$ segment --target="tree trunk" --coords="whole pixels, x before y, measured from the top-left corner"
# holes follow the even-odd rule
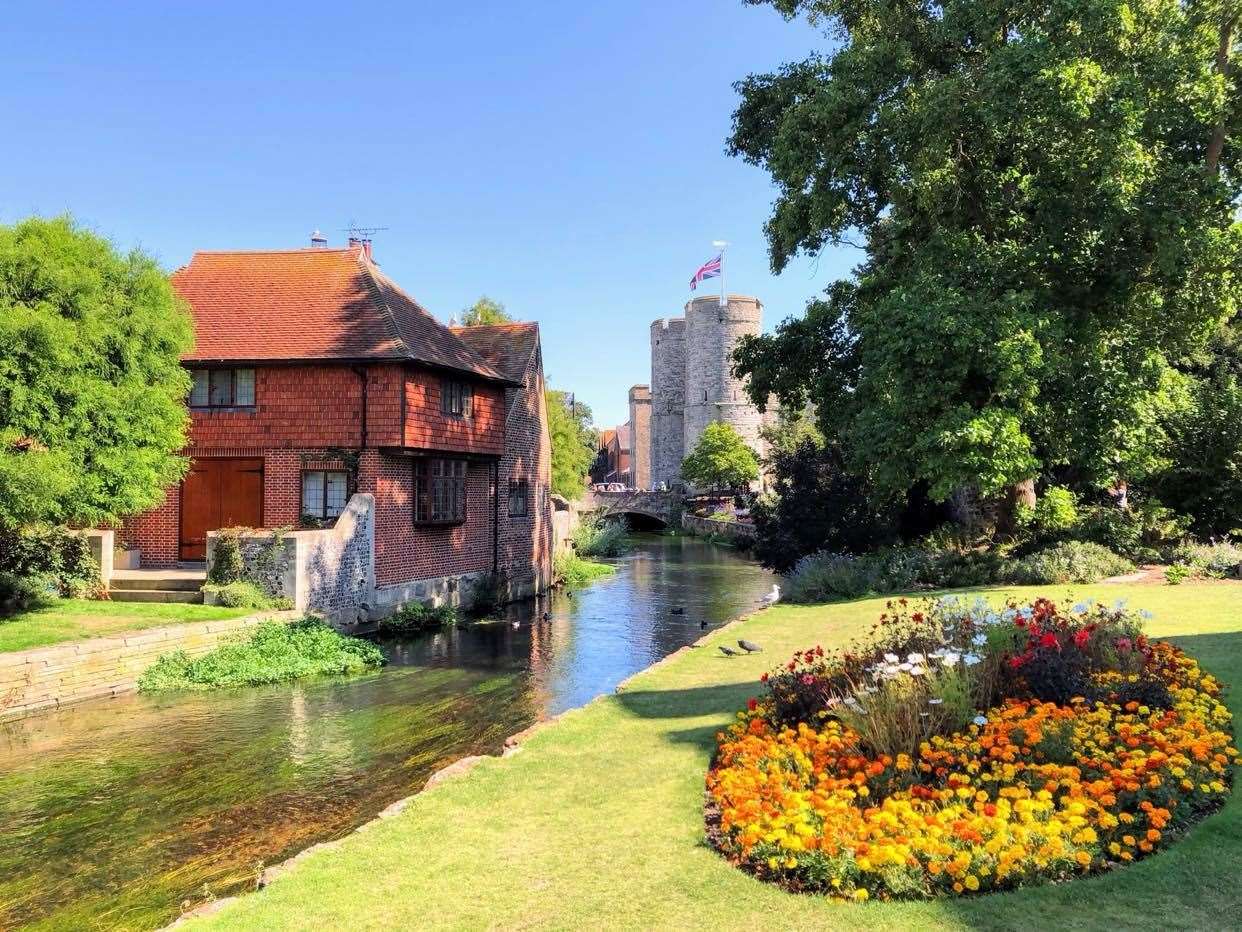
[[[1213,178],[1219,175],[1219,163],[1226,137],[1226,127],[1228,116],[1227,106],[1208,144],[1205,161],[1206,170]],[[1232,39],[1232,32],[1238,18],[1237,14],[1221,24],[1220,38],[1215,65],[1216,73],[1223,75],[1227,81],[1230,69],[1230,55]]]

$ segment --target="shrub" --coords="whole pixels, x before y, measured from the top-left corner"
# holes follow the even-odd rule
[[[268,622],[260,625],[246,638],[219,646],[205,655],[193,659],[182,651],[163,655],[139,678],[139,689],[144,692],[159,692],[171,690],[198,690],[271,684],[320,675],[339,675],[357,673],[380,666],[386,662],[380,649],[366,640],[341,635],[320,619],[308,616],[293,623]]]
[[[815,434],[782,443],[780,437],[769,436],[771,446],[767,465],[772,477],[773,491],[762,496],[749,507],[756,532],[755,556],[763,565],[781,573],[789,573],[800,558],[824,550],[835,552],[863,552],[892,540],[894,523],[893,509],[873,503],[874,493],[867,480],[847,470],[842,452],[836,445],[826,444]]]
[[[620,521],[607,521],[595,515],[583,516],[579,525],[574,531],[571,537],[574,550],[580,557],[610,557],[619,555],[626,550],[625,538],[626,530]]]
[[[1049,486],[1037,500],[1033,508],[1020,507],[1020,523],[1028,523],[1035,532],[1042,536],[1051,537],[1069,532],[1079,520],[1077,498],[1069,489],[1059,486]]]
[[[1192,571],[1191,567],[1183,563],[1175,563],[1166,567],[1164,571],[1164,577],[1168,585],[1179,585],[1188,578],[1192,577]]]
[[[208,582],[221,586],[241,581],[244,575],[245,567],[241,549],[241,535],[243,528],[224,528],[218,532],[213,549],[213,557],[208,576]]]
[[[5,572],[0,572],[0,619],[8,617],[37,607],[45,601],[50,594],[48,588],[37,580]]]
[[[1180,541],[1185,535],[1187,521],[1153,499],[1140,499],[1124,510],[1112,505],[1099,505],[1084,509],[1072,532],[1076,539],[1099,544],[1130,560],[1150,562],[1160,559],[1160,549]]]
[[[1042,550],[1013,562],[1008,570],[1009,580],[1023,584],[1035,584],[1092,583],[1104,578],[1133,571],[1134,565],[1101,545],[1076,541],[1068,541]]]
[[[562,552],[555,557],[553,565],[554,584],[572,588],[580,588],[598,579],[614,574],[617,569],[611,565],[585,560],[573,552]]]
[[[408,635],[451,626],[457,623],[459,619],[458,611],[454,606],[445,604],[434,607],[415,601],[403,604],[393,615],[380,620],[379,630],[382,635]]]
[[[28,580],[39,591],[50,590],[63,597],[90,597],[99,595],[103,588],[98,564],[91,554],[89,542],[83,535],[53,525],[31,525],[21,529],[0,527],[0,572]]]
[[[1238,575],[1242,570],[1242,547],[1229,542],[1204,544],[1193,542],[1186,542],[1172,549],[1168,555],[1173,563],[1185,565],[1189,574],[1197,578],[1224,578]]]
[[[294,607],[291,599],[273,597],[254,583],[242,580],[222,585],[209,583],[203,586],[203,592],[213,594],[216,604],[232,608],[265,609],[276,609],[287,610]]]
[[[925,551],[918,548],[886,548],[858,556],[847,554],[819,553],[800,559],[788,579],[787,600],[797,602],[820,602],[844,598],[858,598],[869,594],[907,591],[918,588],[931,575],[932,557]]]

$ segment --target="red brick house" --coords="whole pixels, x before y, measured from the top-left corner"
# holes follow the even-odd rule
[[[192,375],[189,475],[157,509],[126,521],[119,537],[139,550],[142,567],[165,567],[204,560],[207,533],[223,527],[312,527],[332,524],[356,491],[374,495],[374,571],[380,605],[423,596],[431,584],[497,572],[542,585],[550,575],[550,469],[538,328],[532,323],[476,334],[444,327],[381,271],[364,243],[341,248],[196,253],[171,279],[195,318],[196,346],[183,360]]]

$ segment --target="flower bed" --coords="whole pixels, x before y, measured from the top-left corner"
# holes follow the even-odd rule
[[[1179,648],[1142,637],[1140,617],[1119,606],[1079,606],[1066,613],[1046,599],[997,611],[985,604],[946,600],[912,611],[905,601],[891,605],[865,642],[834,653],[813,647],[763,678],[768,689],[720,736],[716,760],[706,779],[709,840],[735,864],[788,888],[852,899],[922,898],[998,890],[1066,878],[1127,863],[1167,845],[1190,825],[1221,805],[1231,786],[1237,755],[1220,685]]]

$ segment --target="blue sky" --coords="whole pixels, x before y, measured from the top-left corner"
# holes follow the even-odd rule
[[[375,236],[375,257],[389,274],[445,321],[483,292],[504,302],[515,316],[541,322],[549,381],[592,405],[602,427],[624,420],[626,389],[649,378],[648,324],[682,311],[689,277],[719,237],[732,242],[725,264],[729,290],[759,295],[769,327],[851,268],[859,255],[846,249],[795,262],[778,278],[770,275],[762,227],[775,194],[765,174],[723,152],[736,99],[732,82],[824,47],[824,37],[805,23],[787,23],[768,7],[744,7],[740,0],[665,0],[359,4],[251,3],[19,3],[7,9],[0,37],[0,127],[0,221],[67,212],[123,247],[142,246],[172,270],[198,249],[298,247],[317,226],[338,244],[348,223],[389,228]]]

